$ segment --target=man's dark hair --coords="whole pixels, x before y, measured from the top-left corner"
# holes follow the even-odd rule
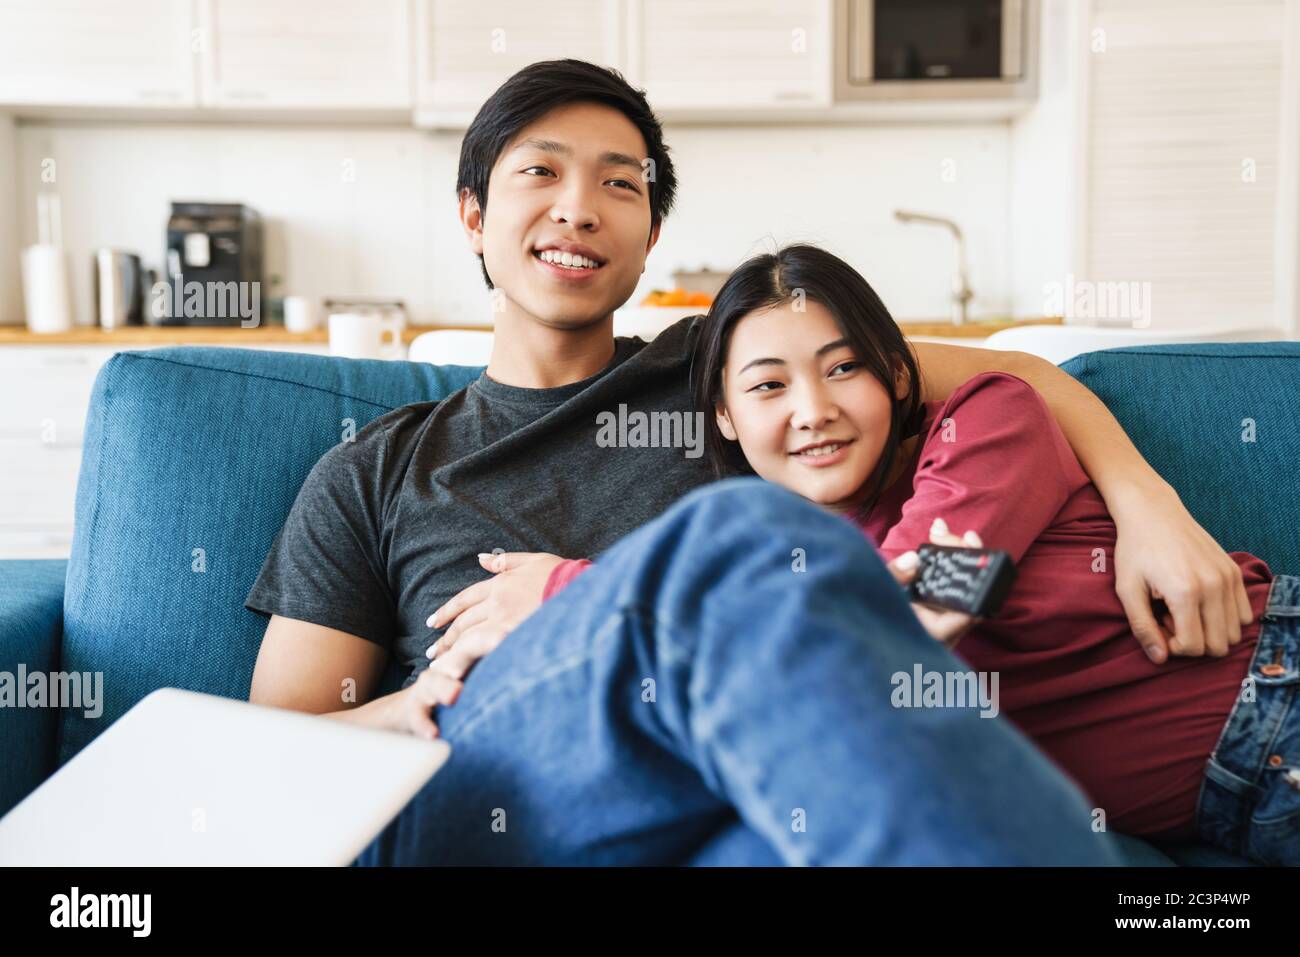
[[[652,230],[671,210],[677,181],[660,124],[642,92],[632,87],[618,71],[580,60],[561,59],[534,63],[515,73],[488,98],[472,121],[461,144],[456,191],[458,198],[464,188],[477,198],[482,215],[486,216],[490,172],[504,149],[524,128],[554,108],[578,102],[593,102],[610,106],[625,115],[645,140],[650,165],[648,185]],[[489,290],[494,287],[480,256],[484,278]]]

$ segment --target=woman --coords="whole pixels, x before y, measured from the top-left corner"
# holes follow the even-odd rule
[[[915,606],[922,623],[978,671],[1000,673],[1001,709],[1093,797],[1108,829],[1162,838],[1202,837],[1262,862],[1300,864],[1300,706],[1289,703],[1300,649],[1300,577],[1272,574],[1262,559],[1236,552],[1254,616],[1226,655],[1151,663],[1134,640],[1111,574],[1116,533],[1111,517],[1041,398],[1026,382],[1002,372],[977,375],[943,402],[921,403],[916,364],[897,325],[867,282],[842,260],[816,247],[798,245],[749,260],[734,272],[716,299],[698,344],[692,376],[698,408],[706,410],[707,448],[718,477],[750,473],[783,485],[862,528],[904,584],[915,573],[915,549],[926,541],[959,544],[945,527],[976,529],[964,542],[1008,551],[1017,565],[1017,581],[996,618],[979,621]],[[580,559],[556,566],[545,590],[549,598],[586,566]]]

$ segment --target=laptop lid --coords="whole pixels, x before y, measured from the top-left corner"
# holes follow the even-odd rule
[[[0,866],[349,865],[450,756],[448,743],[361,727],[336,720],[168,687],[150,693],[0,820]]]

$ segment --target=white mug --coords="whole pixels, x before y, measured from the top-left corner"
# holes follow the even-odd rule
[[[284,324],[287,331],[295,333],[303,333],[313,331],[319,327],[321,317],[320,302],[317,298],[302,296],[289,296],[284,299],[283,307]]]
[[[329,342],[330,354],[337,357],[371,359],[400,359],[405,357],[405,346],[402,340],[403,317],[399,315],[384,316],[368,313],[336,313],[329,316]]]

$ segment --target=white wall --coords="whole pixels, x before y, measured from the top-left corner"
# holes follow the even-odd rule
[[[1076,212],[1082,172],[1077,101],[1079,78],[1077,58],[1086,51],[1086,37],[1081,38],[1076,0],[1040,0],[1040,70],[1039,95],[1033,107],[1013,122],[1010,139],[1010,269],[1014,280],[1011,292],[1014,314],[1022,316],[1041,314],[1047,307],[1047,283],[1064,283],[1076,260],[1073,240],[1077,226]]]
[[[654,255],[665,276],[677,264],[733,267],[748,255],[769,249],[773,244],[805,240],[825,245],[861,270],[897,319],[948,318],[955,259],[954,244],[946,229],[897,223],[892,211],[903,208],[936,213],[956,220],[965,231],[971,283],[976,293],[971,314],[1006,313],[1009,297],[1008,172],[1009,126],[1003,124],[866,127],[788,127],[735,129],[679,128],[667,132],[679,168],[680,202]]]
[[[286,277],[273,293],[402,297],[416,321],[489,322],[487,293],[456,218],[454,188],[460,134],[371,127],[299,127],[23,121],[17,125],[19,236],[24,245],[35,239],[35,199],[44,158],[56,160],[65,242],[73,257],[78,323],[90,324],[91,251],[106,245],[141,252],[147,264],[160,265],[170,200],[242,201],[258,209],[268,222],[267,274]],[[679,198],[633,302],[655,287],[668,288],[675,268],[727,267],[775,243],[805,240],[823,243],[863,271],[898,319],[947,317],[954,253],[946,231],[897,223],[891,213],[901,206],[953,217],[966,231],[974,300],[971,314],[1005,314],[1011,302],[1009,128],[1004,122],[963,125],[875,126],[669,127],[667,137],[679,174]],[[0,321],[21,321],[16,304],[0,301]],[[7,153],[0,131],[0,177]]]
[[[15,124],[10,117],[0,114],[0,322],[23,315],[20,276],[18,209],[17,211],[18,181]]]
[[[211,125],[51,124],[23,122],[18,127],[21,235],[25,244],[35,239],[35,192],[41,187],[39,173],[44,159],[55,160],[56,182],[42,188],[58,190],[62,202],[64,242],[72,257],[77,323],[90,324],[91,253],[104,245],[142,253],[146,263],[160,268],[171,200],[244,201],[256,208],[266,220],[267,279],[278,273],[288,280],[276,293],[399,296],[427,308],[430,289],[454,271],[431,255],[425,184],[439,167],[437,151],[410,130],[247,128]]]

